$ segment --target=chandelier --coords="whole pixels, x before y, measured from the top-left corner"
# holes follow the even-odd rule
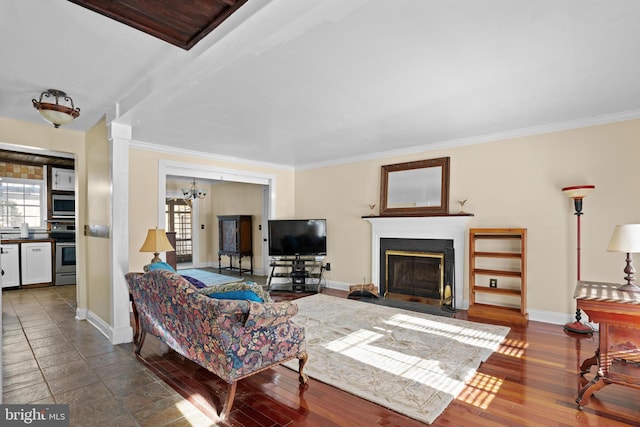
[[[207,193],[206,190],[196,188],[195,178],[194,178],[190,188],[185,188],[181,189],[183,196],[184,200],[204,199]]]
[[[62,91],[54,89],[49,89],[46,91],[41,93],[39,100],[32,99],[32,102],[35,109],[39,111],[44,120],[51,124],[56,128],[71,122],[80,115],[80,108],[75,108],[72,99],[66,95],[66,93]],[[43,102],[43,99],[48,100],[50,99],[56,103]],[[60,104],[60,100],[67,104],[67,105]]]

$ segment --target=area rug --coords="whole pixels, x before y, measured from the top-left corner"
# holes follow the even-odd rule
[[[229,276],[216,273],[207,270],[201,269],[194,269],[189,269],[179,270],[178,272],[180,275],[192,277],[206,284],[207,286],[218,285],[240,281],[243,279],[240,277]]]
[[[306,328],[306,340],[309,359],[305,371],[310,377],[430,425],[463,389],[466,381],[470,380],[481,363],[492,354],[507,335],[510,328],[471,322],[360,302],[321,294],[295,300],[300,310],[293,320]],[[297,359],[284,364],[290,369],[298,370]]]

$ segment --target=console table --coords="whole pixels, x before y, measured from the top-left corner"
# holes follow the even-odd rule
[[[314,259],[296,258],[283,258],[281,259],[273,259],[270,264],[271,268],[267,283],[267,290],[270,291],[272,287],[272,278],[289,278],[291,281],[290,285],[292,290],[296,292],[307,291],[307,284],[315,284],[316,291],[320,292],[324,266],[322,261]],[[279,269],[282,271],[275,271]]]
[[[618,291],[619,284],[596,282],[579,281],[576,287],[574,297],[577,301],[577,307],[587,313],[591,321],[599,323],[599,346],[594,356],[582,362],[580,375],[582,376],[590,371],[591,366],[598,365],[597,375],[579,391],[576,401],[580,409],[587,404],[592,394],[608,384],[617,384],[640,388],[640,293]]]

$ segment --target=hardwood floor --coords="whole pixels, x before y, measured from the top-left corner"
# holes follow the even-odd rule
[[[530,321],[527,327],[513,325],[503,345],[482,365],[464,390],[432,425],[441,426],[640,426],[640,390],[616,385],[608,385],[592,397],[590,403],[581,412],[574,401],[578,391],[595,374],[595,368],[583,378],[578,375],[579,367],[583,360],[593,355],[597,345],[597,336],[586,336],[566,333],[561,326]],[[229,419],[218,424],[233,426],[398,426],[408,427],[425,425],[416,421],[332,387],[311,379],[305,388],[300,390],[296,373],[284,367],[275,367],[239,382],[235,401]],[[207,371],[169,351],[148,335],[142,353],[143,363],[203,412],[212,418],[212,423],[219,421],[215,415],[227,386]],[[346,292],[327,289],[323,293],[346,297]],[[460,310],[455,317],[466,319],[466,312]],[[288,299],[296,296],[286,295],[280,299]]]

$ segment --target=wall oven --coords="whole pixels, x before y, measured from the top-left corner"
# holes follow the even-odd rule
[[[64,242],[56,241],[56,276],[55,285],[61,285],[76,284],[76,242]]]
[[[52,222],[51,225],[50,237],[55,239],[55,285],[65,285],[76,284],[76,253],[75,230],[75,224],[72,222]]]

